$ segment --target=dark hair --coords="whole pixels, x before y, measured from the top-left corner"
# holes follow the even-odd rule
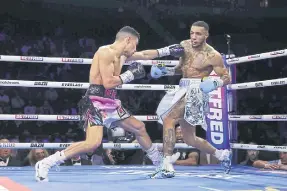
[[[137,33],[137,30],[129,26],[125,26],[121,28],[118,32],[116,36],[116,39],[119,39],[121,36],[121,34],[130,34],[138,38],[139,39],[140,39],[140,35],[138,31]]]
[[[206,22],[202,21],[197,21],[193,23],[192,26],[196,26],[205,28],[208,32],[209,30],[209,26]]]

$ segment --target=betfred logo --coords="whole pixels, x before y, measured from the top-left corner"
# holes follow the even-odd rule
[[[38,57],[26,56],[22,56],[21,55],[20,60],[27,61],[43,61],[43,57]]]
[[[67,63],[83,63],[84,61],[84,59],[80,58],[62,58],[62,62]]]
[[[231,58],[233,59],[228,59],[227,62],[230,63],[236,62],[239,61],[239,58]]]
[[[68,115],[58,115],[57,118],[57,120],[68,121],[79,121],[80,119],[81,118],[77,115],[78,116]]]
[[[147,120],[158,120],[158,117],[156,116],[147,116]]]
[[[271,56],[272,54],[272,56],[284,54],[286,52],[283,50],[279,50],[281,51],[275,51],[270,53]]]
[[[38,119],[38,115],[15,115],[15,119]]]

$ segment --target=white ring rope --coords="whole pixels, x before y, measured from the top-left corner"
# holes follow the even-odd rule
[[[80,115],[46,115],[28,114],[0,114],[0,121],[3,120],[14,120],[31,121],[80,121]],[[142,115],[133,116],[140,121],[156,121],[158,120],[157,116],[153,115],[147,115],[149,116]]]
[[[62,82],[42,81],[33,81],[13,80],[0,80],[0,86],[4,86],[23,87],[41,87],[48,88],[46,87],[53,88],[61,88],[80,89],[88,89],[90,83],[70,82]],[[124,84],[119,86],[115,89],[128,90],[170,90],[174,89],[178,87],[178,85],[158,84],[160,85],[150,84]]]
[[[27,114],[0,114],[0,121],[3,120],[8,120],[12,121],[16,120],[27,121],[80,121],[80,115],[47,115]],[[275,114],[271,115],[228,115],[229,120],[232,121],[287,121],[287,114]],[[155,115],[136,115],[135,118],[141,121],[158,121],[158,117]]]
[[[66,148],[72,144],[73,143],[0,143],[0,148],[22,149],[40,148],[53,149],[57,149],[62,148],[62,149]],[[258,150],[271,151],[287,152],[287,146],[282,146],[262,145],[255,145],[245,144],[231,143],[230,146],[234,149]],[[137,149],[141,149],[141,146],[137,143],[103,143],[103,149],[121,149],[126,150]],[[178,143],[174,145],[176,149],[182,148],[180,149],[186,149],[195,148],[183,143]],[[154,143],[158,148],[162,148],[162,143]]]
[[[55,63],[62,64],[66,63],[73,64],[90,64],[92,63],[92,59],[79,58],[72,58],[52,57],[48,57],[26,56],[18,56],[4,55],[0,55],[0,61],[15,62],[24,62],[45,63]],[[287,56],[287,49],[283,49],[285,50],[280,50],[263,53],[252,55],[245,56],[236,58],[228,59],[227,62],[229,65],[248,62],[258,60],[273,58],[285,56]],[[160,64],[158,63],[164,64],[168,66],[173,66],[178,64],[178,61],[174,60],[142,60],[140,61],[143,65],[147,65]],[[128,61],[125,65],[129,65]]]
[[[90,84],[88,83],[72,82],[63,82],[41,81],[34,81],[12,80],[0,80],[0,86],[27,87],[42,87],[47,88],[45,87],[54,88],[60,88],[81,89],[88,89],[88,88]],[[287,78],[278,78],[280,79],[276,79],[261,81],[243,83],[233,84],[227,85],[227,89],[230,90],[236,90],[254,88],[268,87],[273,86],[277,86],[286,85],[287,83]],[[160,84],[124,84],[119,86],[115,89],[128,90],[173,90],[179,87],[178,85]]]

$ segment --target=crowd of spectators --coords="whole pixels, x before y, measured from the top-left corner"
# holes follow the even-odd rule
[[[0,30],[0,50],[2,55],[42,56],[53,57],[66,57],[91,58],[99,46],[112,42],[115,33],[121,25],[115,22],[113,26],[102,23],[90,32],[88,27],[82,28],[75,26],[49,22],[40,24],[36,21],[27,21],[11,17],[0,18],[5,21]],[[54,114],[73,115],[78,115],[77,103],[86,90],[65,88],[61,89],[48,88],[2,87],[0,89],[0,114],[41,114],[50,115]],[[0,138],[2,142],[72,142],[84,139],[84,133],[76,122],[24,121],[8,121],[2,120],[0,124]],[[15,80],[78,82],[88,82],[89,65],[57,64],[44,64],[32,63],[26,64],[14,62],[0,62],[0,79]],[[285,86],[271,87],[267,90],[258,88],[258,89],[243,90],[237,93],[238,105],[237,114],[254,114],[287,113],[286,103],[287,97],[284,93]],[[287,127],[285,122],[240,122],[238,126],[239,142],[246,143],[253,141],[259,144],[281,145],[287,142]],[[241,65],[237,67],[237,82],[245,82],[279,78],[284,77],[287,69],[284,58],[277,58],[272,60],[268,59],[248,65]],[[135,115],[154,115],[158,104],[164,93],[159,91],[125,91],[119,91],[119,95],[125,107]],[[244,55],[263,51],[255,43],[267,42],[257,34],[235,35],[235,42],[231,46],[232,52],[236,55]],[[38,160],[52,153],[52,150],[37,149],[29,151],[22,150],[17,152],[5,151],[0,151],[0,159],[8,153],[21,163],[14,162],[19,165],[33,165]],[[167,44],[159,40],[157,34],[153,34],[152,29],[147,28],[146,23],[136,24],[142,26],[143,38],[139,49],[158,48]],[[181,77],[164,77],[156,80],[148,76],[133,83],[152,84],[177,84]],[[73,165],[78,159],[85,160],[84,164],[104,164],[105,160],[100,160],[102,151],[97,153],[87,153],[84,158],[79,156],[68,163]],[[147,122],[146,126],[149,134],[154,141],[161,140],[162,131],[160,126],[153,122]],[[210,37],[209,43],[222,52],[226,52],[226,44],[225,39],[218,36]],[[195,164],[201,164],[197,161],[200,153],[190,155]],[[272,43],[271,47],[283,47],[277,43]],[[143,159],[140,163],[148,163],[140,153]],[[240,39],[245,39],[246,44],[240,43]],[[105,132],[105,141],[108,141],[107,132]],[[131,23],[144,21],[132,20]],[[199,135],[203,133],[199,128]],[[187,26],[184,30],[189,30]],[[98,161],[93,163],[90,161]]]

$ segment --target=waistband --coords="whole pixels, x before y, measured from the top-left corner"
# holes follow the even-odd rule
[[[179,87],[187,87],[191,85],[199,85],[201,82],[201,78],[182,78],[179,83]]]
[[[86,92],[85,96],[97,96],[106,98],[115,99],[117,98],[117,90],[115,89],[105,89],[103,85],[101,85],[91,84]]]

